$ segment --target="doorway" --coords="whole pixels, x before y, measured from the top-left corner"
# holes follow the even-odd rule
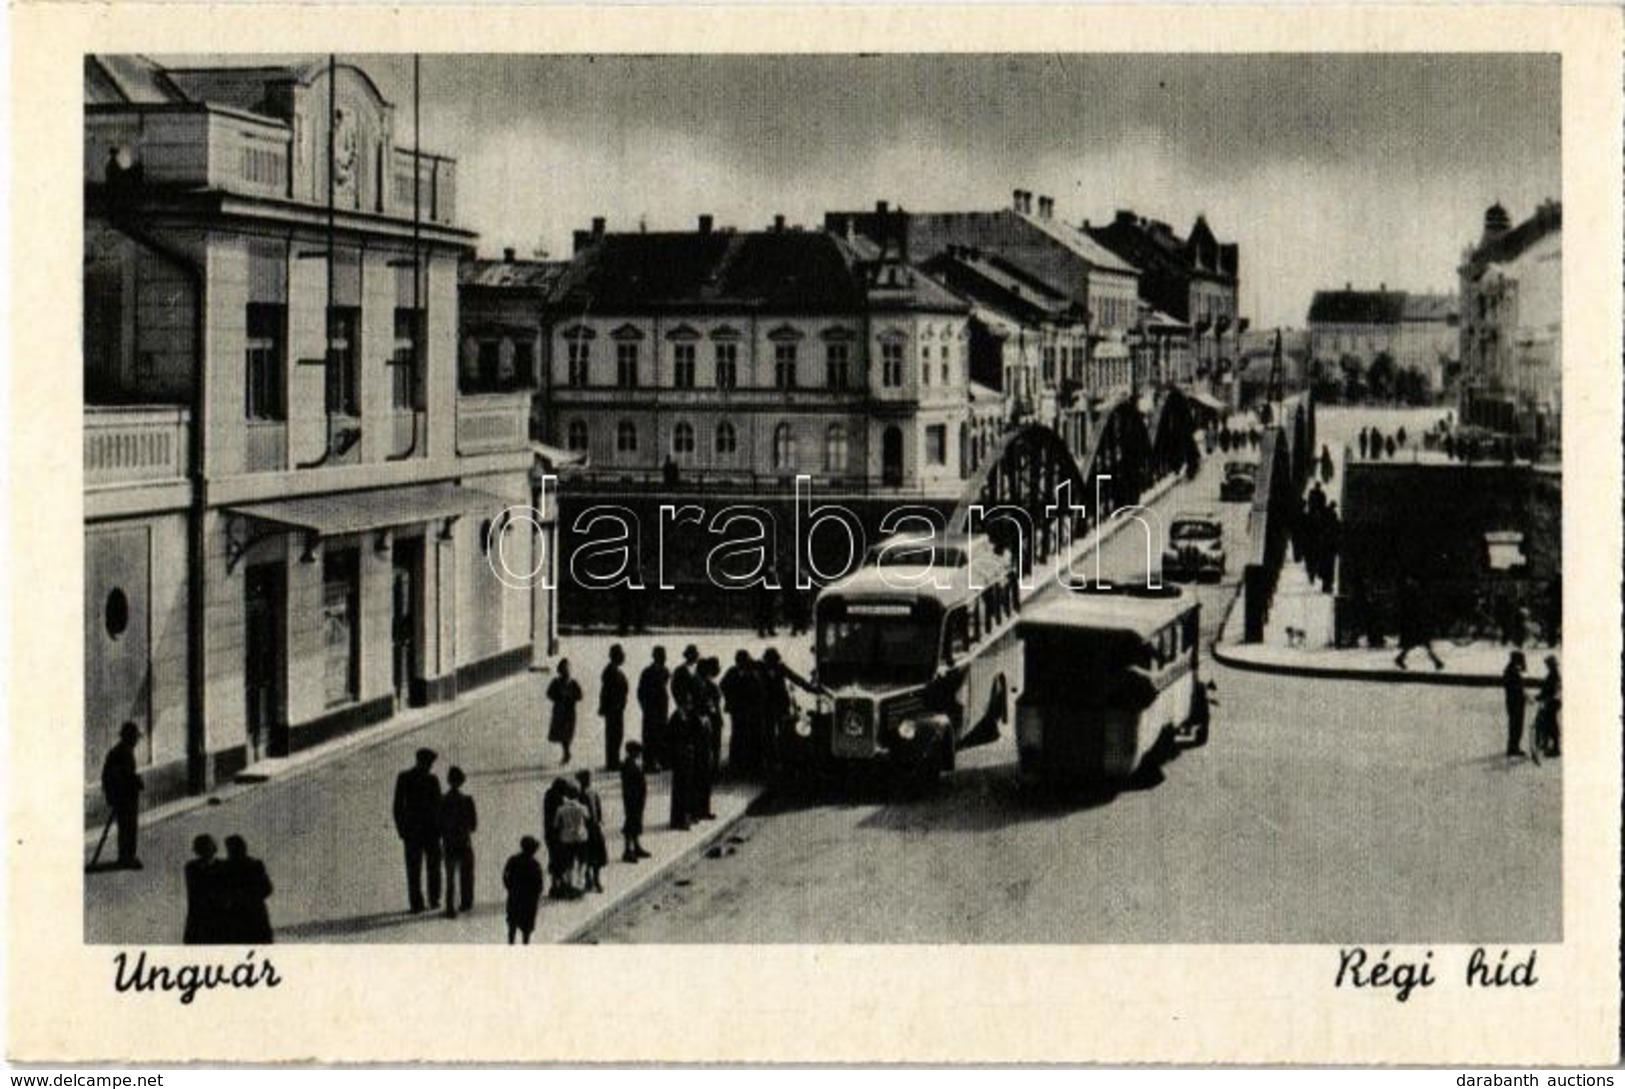
[[[423,537],[397,538],[392,549],[393,567],[392,592],[392,677],[397,706],[415,705],[423,702],[418,662],[419,630],[422,602]]]
[[[903,481],[903,437],[900,428],[895,425],[886,427],[882,437],[882,483],[887,486],[900,486]]]
[[[245,573],[245,617],[244,664],[247,742],[250,760],[257,760],[263,755],[286,755],[287,737],[281,709],[281,689],[284,662],[285,568],[280,561],[250,565]]]

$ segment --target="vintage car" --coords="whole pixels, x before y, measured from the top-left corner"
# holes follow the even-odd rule
[[[1178,513],[1169,525],[1167,544],[1162,553],[1162,570],[1165,577],[1176,579],[1197,579],[1210,576],[1216,581],[1224,576],[1226,561],[1222,525],[1213,512],[1202,511]]]
[[[1225,501],[1250,501],[1254,493],[1257,470],[1257,463],[1242,461],[1231,461],[1226,463],[1220,489],[1220,500]]]

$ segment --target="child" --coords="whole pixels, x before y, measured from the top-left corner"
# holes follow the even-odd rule
[[[586,829],[587,835],[586,841],[581,845],[581,860],[583,875],[582,891],[604,892],[600,878],[602,866],[607,863],[607,850],[603,829],[603,811],[602,800],[591,784],[591,772],[585,768],[577,771],[578,792],[579,798],[587,813]]]
[[[530,944],[543,885],[542,869],[536,857],[540,844],[534,837],[526,835],[520,840],[520,852],[508,858],[503,871],[503,884],[507,891],[506,910],[508,944],[513,944],[516,932],[522,935],[524,944]]]

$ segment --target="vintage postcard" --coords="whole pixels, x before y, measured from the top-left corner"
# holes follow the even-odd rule
[[[908,1062],[1613,1064],[1619,1057],[1621,13],[1585,7],[382,7],[14,6],[10,403],[9,1058],[18,1061]]]

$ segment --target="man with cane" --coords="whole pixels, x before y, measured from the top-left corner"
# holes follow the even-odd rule
[[[134,721],[125,721],[120,730],[120,739],[106,756],[102,771],[102,787],[105,801],[109,809],[109,816],[90,864],[91,869],[96,867],[110,828],[116,822],[118,826],[116,868],[138,870],[144,868],[137,855],[140,795],[144,788],[144,781],[136,770],[135,747],[141,736],[140,728]]]

